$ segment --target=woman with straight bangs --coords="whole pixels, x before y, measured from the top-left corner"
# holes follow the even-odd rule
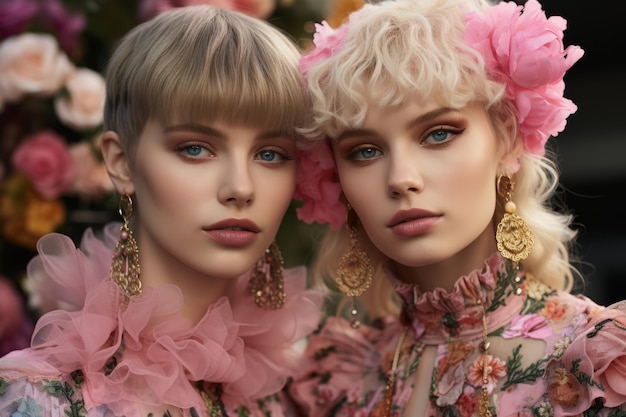
[[[304,201],[297,213],[306,222],[328,223],[330,230],[320,246],[315,272],[317,280],[346,297],[328,304],[337,308],[310,339],[307,352],[310,362],[290,387],[290,392],[306,416],[527,416],[622,415],[626,412],[625,317],[622,307],[605,308],[582,296],[569,293],[580,275],[569,262],[575,236],[570,214],[554,210],[551,204],[559,182],[555,156],[545,148],[548,138],[561,132],[576,106],[564,96],[563,74],[584,54],[578,46],[563,47],[564,18],[546,16],[537,0],[530,0],[523,6],[507,1],[495,5],[479,0],[396,0],[364,5],[336,29],[320,23],[314,37],[315,48],[301,59],[301,67],[313,96],[313,121],[304,131],[312,143],[301,153],[296,199]]]
[[[119,212],[124,222],[107,225],[101,235],[87,230],[78,250],[68,236],[49,234],[38,242],[39,254],[27,268],[39,296],[55,301],[64,308],[48,312],[37,322],[30,348],[10,353],[0,360],[0,416],[87,416],[91,417],[226,416],[282,417],[295,414],[283,390],[299,363],[300,342],[318,326],[322,297],[318,291],[307,290],[305,268],[283,270],[281,255],[273,240],[292,198],[296,181],[297,127],[303,124],[311,103],[298,67],[299,52],[290,39],[266,22],[206,5],[172,9],[137,27],[122,39],[108,63],[105,126],[100,148],[113,184],[120,194]]]

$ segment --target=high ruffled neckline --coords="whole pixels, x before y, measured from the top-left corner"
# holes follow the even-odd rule
[[[431,345],[473,338],[482,335],[482,319],[484,306],[487,319],[487,328],[490,332],[512,321],[515,315],[521,311],[524,299],[516,294],[516,290],[525,280],[524,273],[511,263],[502,258],[496,251],[485,260],[484,265],[459,278],[456,282],[452,291],[447,291],[442,288],[427,292],[421,291],[418,285],[406,283],[397,278],[390,267],[385,268],[403,303],[403,316],[414,330],[415,338],[424,344]]]
[[[228,297],[222,297],[210,307],[198,323],[193,325],[182,316],[183,296],[177,285],[165,285],[144,289],[143,294],[130,300],[125,309],[119,306],[119,290],[107,277],[119,225],[114,223],[105,227],[102,241],[89,230],[85,232],[79,250],[68,236],[57,234],[46,235],[38,244],[39,255],[30,262],[28,270],[38,294],[60,301],[64,309],[50,311],[40,318],[34,332],[31,352],[36,356],[49,362],[63,374],[81,370],[84,377],[83,394],[87,408],[105,403],[117,415],[140,415],[139,410],[169,405],[186,409],[193,407],[203,409],[202,399],[192,382],[201,381],[221,384],[223,402],[243,405],[279,391],[297,368],[296,343],[314,330],[319,322],[322,299],[321,292],[306,289],[306,271],[303,267],[284,270],[286,302],[281,310],[264,310],[257,307],[247,290],[249,273],[237,279]]]

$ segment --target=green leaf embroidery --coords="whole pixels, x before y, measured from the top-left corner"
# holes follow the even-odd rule
[[[513,356],[507,359],[507,370],[508,368],[507,378],[501,389],[503,391],[514,385],[524,383],[528,383],[536,381],[539,378],[543,377],[545,373],[543,366],[547,362],[548,358],[543,358],[533,363],[526,368],[522,370],[521,360],[523,356],[519,353],[523,345],[519,344],[513,351]]]

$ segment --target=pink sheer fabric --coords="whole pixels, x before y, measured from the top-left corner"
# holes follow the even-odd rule
[[[45,293],[47,298],[58,298],[66,309],[47,312],[37,323],[32,341],[32,348],[9,356],[3,363],[19,363],[22,359],[49,364],[41,371],[64,374],[82,369],[85,380],[81,387],[86,409],[105,404],[116,415],[139,416],[138,410],[165,405],[187,409],[191,407],[204,408],[202,399],[192,381],[204,381],[223,384],[222,399],[227,406],[252,403],[256,399],[278,392],[297,368],[298,358],[295,344],[315,329],[320,318],[321,293],[306,289],[306,272],[304,268],[285,270],[286,303],[281,310],[260,310],[246,291],[249,276],[245,275],[238,279],[228,297],[222,297],[210,307],[202,319],[194,327],[180,315],[184,297],[177,286],[168,285],[144,289],[142,296],[131,299],[126,309],[118,306],[118,288],[107,277],[118,225],[113,224],[104,229],[103,240],[98,239],[91,231],[87,231],[78,250],[68,237],[53,233],[41,239],[38,246],[40,254],[29,265],[27,273],[37,281],[40,293]],[[14,377],[24,370],[15,369]]]

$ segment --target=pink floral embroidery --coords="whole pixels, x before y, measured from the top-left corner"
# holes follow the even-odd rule
[[[329,384],[320,384],[317,388],[318,400],[320,404],[324,404],[332,402],[336,399],[339,394],[339,392],[333,385]]]
[[[503,332],[502,337],[508,339],[522,336],[524,337],[536,339],[546,339],[552,335],[552,329],[548,324],[544,316],[536,314],[529,315],[519,315],[514,318],[509,328]]]
[[[562,368],[557,368],[550,376],[551,381],[548,388],[549,399],[556,404],[568,407],[572,407],[577,404],[582,391],[581,386],[576,377]]]
[[[547,319],[552,321],[556,323],[563,320],[567,311],[567,306],[561,305],[557,299],[550,299],[546,301],[545,306],[540,313],[542,315]]]
[[[485,359],[487,363],[487,377],[488,381],[486,387],[489,393],[491,393],[499,379],[504,378],[507,373],[506,363],[498,358],[488,354]],[[484,364],[482,355],[472,363],[469,369],[468,379],[471,384],[476,387],[483,387],[483,378]]]
[[[436,401],[437,405],[441,407],[455,404],[463,392],[463,388],[465,380],[465,376],[463,363],[459,363],[452,372],[445,373],[438,383],[434,394],[438,397]]]

